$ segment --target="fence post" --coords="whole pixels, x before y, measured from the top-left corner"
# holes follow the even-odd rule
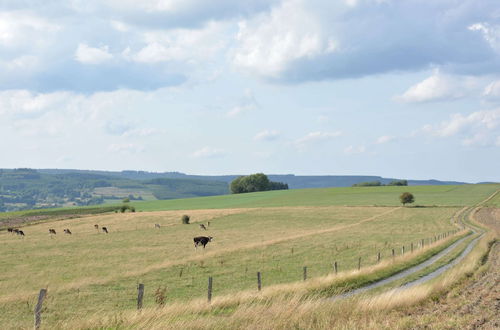
[[[413,253],[413,243],[412,241],[410,248],[411,246],[411,253]]]
[[[334,267],[335,275],[337,275],[338,271],[338,265],[336,260],[334,263]]]
[[[358,262],[358,271],[360,271],[361,265],[361,257],[359,257]]]
[[[40,328],[41,322],[41,313],[43,301],[46,295],[47,291],[47,289],[41,289],[39,293],[38,299],[34,312],[34,329],[36,330]]]
[[[421,242],[421,246],[423,249],[424,245],[424,239],[422,239]]]
[[[261,272],[259,272],[261,271],[257,272],[257,277],[258,291],[261,291]]]
[[[377,263],[380,262],[381,258],[381,254],[382,253],[378,252],[377,257]]]
[[[405,253],[405,247],[403,244],[402,249],[402,255],[406,254]]]
[[[142,283],[138,285],[138,293],[137,304],[137,308],[138,310],[142,309],[143,303],[144,287],[144,283],[143,285]]]
[[[307,279],[307,266],[304,266],[303,269],[303,280],[306,281]]]
[[[208,303],[210,303],[212,298],[212,285],[213,281],[212,277],[209,277],[208,280],[208,293],[207,295]]]
[[[392,254],[393,260],[395,257],[395,251],[396,250],[392,249]]]

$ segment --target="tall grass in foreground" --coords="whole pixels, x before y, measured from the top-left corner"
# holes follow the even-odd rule
[[[418,263],[441,250],[466,233],[462,232],[441,242],[433,244],[412,254],[397,257],[394,261],[387,260],[375,265],[363,268],[359,271],[348,271],[306,281],[265,287],[260,293],[251,289],[235,294],[215,297],[210,305],[203,299],[198,299],[185,303],[173,303],[162,307],[145,309],[139,312],[129,311],[118,314],[98,313],[84,319],[77,318],[56,323],[57,328],[87,329],[108,328],[160,329],[177,328],[208,329],[279,329],[302,328],[322,329],[341,328],[369,328],[377,324],[377,328],[386,321],[380,317],[380,309],[373,308],[380,305],[389,310],[402,302],[410,304],[415,302],[415,298],[410,298],[415,292],[417,299],[424,299],[433,289],[412,289],[411,295],[405,292],[381,295],[370,298],[355,298],[333,301],[325,298],[351,288],[358,287],[377,279],[382,278]]]

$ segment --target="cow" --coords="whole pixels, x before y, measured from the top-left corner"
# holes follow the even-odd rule
[[[160,224],[155,224],[155,228],[161,229],[159,228],[161,228]]]
[[[199,224],[200,229],[207,230],[206,226],[203,224]]]
[[[71,235],[72,234],[70,230],[68,229],[64,229],[64,233]]]
[[[19,229],[15,228],[13,229],[13,233],[19,234]]]
[[[54,229],[49,229],[49,234],[54,234],[55,235],[56,234],[56,230]]]
[[[99,225],[97,224],[95,224],[94,227],[97,231],[99,229]]]
[[[107,227],[101,227],[102,231],[106,233],[107,235],[108,233]]]
[[[205,247],[208,243],[212,241],[213,237],[197,236],[199,237],[194,237],[193,241],[194,241],[195,248],[196,250],[199,245],[203,245],[203,248],[205,248]]]

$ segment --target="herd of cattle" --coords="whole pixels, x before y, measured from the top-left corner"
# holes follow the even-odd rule
[[[195,249],[199,246],[203,246],[204,249],[207,244],[213,240],[213,237],[209,236],[198,236],[193,238]],[[16,234],[20,236],[25,236],[25,233],[21,230],[17,228],[8,228],[7,230],[9,233]],[[206,230],[210,226],[210,222],[207,222],[207,224],[199,224],[200,229]],[[51,227],[48,231],[51,236],[57,234],[56,230]],[[63,230],[65,234],[72,235],[72,232],[67,228]],[[107,227],[100,227],[102,231],[107,234],[109,233]],[[155,229],[159,229],[162,227],[157,223],[154,225]],[[94,228],[99,232],[99,225],[95,223]]]

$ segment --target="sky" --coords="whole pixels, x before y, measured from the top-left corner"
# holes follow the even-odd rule
[[[192,174],[248,174],[252,173],[312,175],[377,175],[394,178],[455,180],[469,182],[500,181],[500,4],[496,0],[142,0],[0,0],[0,168],[58,168],[115,170],[176,171]]]

